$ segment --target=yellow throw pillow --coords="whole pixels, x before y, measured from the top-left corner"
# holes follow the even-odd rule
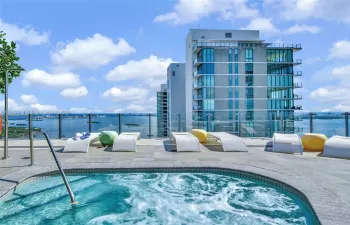
[[[314,151],[323,151],[325,142],[328,138],[325,135],[316,133],[306,133],[301,137],[303,147],[305,150]]]
[[[198,138],[198,139],[200,143],[205,143],[207,140],[208,134],[205,130],[201,129],[192,129],[190,133]]]

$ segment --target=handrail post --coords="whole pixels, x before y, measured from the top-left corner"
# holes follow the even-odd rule
[[[241,137],[241,113],[238,113],[238,136]]]
[[[92,131],[91,127],[92,129],[91,124],[92,115],[90,114],[88,114],[88,132],[91,133],[91,129]]]
[[[273,125],[272,127],[273,119],[273,115],[271,110],[270,113],[270,137],[272,137],[272,133]]]
[[[209,112],[207,115],[207,119],[208,127],[207,125],[208,129],[207,127],[209,133],[211,130],[211,115]]]
[[[28,116],[28,129],[29,133],[30,149],[30,156],[31,162],[30,166],[33,166],[34,164],[34,156],[33,141],[33,137],[32,120],[32,116],[30,113]]]
[[[282,111],[279,111],[280,117],[280,129],[281,133],[284,133],[283,128],[283,115]]]
[[[61,139],[62,137],[62,114],[59,114],[58,117],[59,123],[58,138]]]
[[[310,122],[310,133],[313,133],[313,115],[317,115],[316,114],[311,112],[309,113],[310,119],[309,118]]]
[[[69,193],[71,201],[72,204],[76,204],[75,197],[71,189],[65,174],[64,170],[63,170],[59,160],[58,159],[51,142],[47,134],[48,133],[43,133],[48,143],[50,150],[51,151],[57,165],[63,180],[67,189],[67,190]]]
[[[118,117],[118,133],[121,134],[121,115],[119,112]]]
[[[150,139],[152,138],[152,134],[151,123],[151,113],[149,113],[149,135],[148,135]]]
[[[341,115],[345,115],[345,136],[348,137],[349,137],[349,130],[348,117],[349,113],[347,112],[346,112],[343,114]]]
[[[179,112],[178,117],[178,132],[181,132],[181,115]]]

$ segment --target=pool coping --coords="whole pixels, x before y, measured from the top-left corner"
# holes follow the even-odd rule
[[[116,172],[126,170],[132,172],[133,170],[139,172],[143,170],[159,172],[167,172],[167,169],[174,171],[174,169],[184,170],[189,169],[207,169],[209,173],[216,169],[221,170],[225,170],[233,172],[244,173],[245,177],[258,178],[282,189],[286,189],[304,200],[310,204],[321,224],[332,225],[342,225],[349,224],[350,218],[350,208],[349,204],[336,194],[314,183],[310,182],[302,176],[290,175],[262,168],[246,165],[241,165],[219,162],[165,162],[137,162],[130,163],[116,162],[114,163],[66,163],[62,165],[67,174],[72,173],[89,173],[105,171]],[[0,183],[0,199],[4,198],[13,192],[18,185],[25,183],[32,178],[57,174],[58,170],[56,166],[34,166],[13,173],[1,178]]]

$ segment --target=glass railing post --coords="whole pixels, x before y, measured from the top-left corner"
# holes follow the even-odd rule
[[[207,115],[207,120],[208,124],[207,128],[208,126],[207,131],[210,132],[211,130],[211,115],[209,112]]]
[[[28,116],[28,129],[29,133],[30,145],[30,156],[31,162],[30,166],[33,166],[34,164],[34,156],[33,141],[33,135],[32,130],[33,132],[32,125],[32,116],[30,113]]]
[[[118,133],[121,134],[121,115],[119,112],[118,117]]]
[[[349,113],[347,112],[346,112],[343,114],[341,115],[345,115],[345,136],[348,137],[349,137],[349,130],[348,117]]]
[[[241,113],[238,113],[238,136],[241,137]]]
[[[309,113],[310,119],[309,118],[310,124],[310,133],[313,133],[313,115],[317,115],[311,112]]]
[[[91,133],[91,129],[92,131],[91,127],[92,129],[91,124],[92,115],[90,114],[88,114],[88,132]]]
[[[181,114],[178,114],[178,132],[181,132]]]
[[[273,116],[271,111],[270,113],[270,137],[272,137],[273,123],[272,125],[273,121]]]
[[[282,111],[279,111],[280,117],[280,129],[281,133],[284,133],[283,128],[283,115]]]
[[[58,133],[58,138],[61,139],[62,137],[62,114],[59,114],[58,117],[59,121],[57,122],[59,122]]]
[[[151,125],[151,113],[149,113],[149,135],[148,135],[150,139],[152,138],[152,134]]]

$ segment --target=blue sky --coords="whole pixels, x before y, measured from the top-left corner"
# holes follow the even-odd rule
[[[4,0],[0,5],[0,29],[7,33],[9,39],[17,42],[19,46],[18,53],[21,59],[20,64],[26,69],[26,73],[12,83],[9,90],[10,102],[10,110],[42,110],[46,111],[67,110],[74,112],[154,112],[156,104],[155,97],[160,84],[166,81],[166,68],[170,62],[185,62],[185,38],[190,28],[225,29],[261,29],[261,39],[271,42],[302,44],[303,50],[295,54],[295,58],[303,59],[304,64],[295,68],[303,72],[303,77],[297,81],[303,83],[303,88],[297,91],[304,99],[300,102],[306,111],[350,111],[350,14],[350,0],[292,0],[288,1],[278,0],[261,0],[257,1],[235,0],[128,0],[111,1],[65,0],[44,1],[40,0]]]

